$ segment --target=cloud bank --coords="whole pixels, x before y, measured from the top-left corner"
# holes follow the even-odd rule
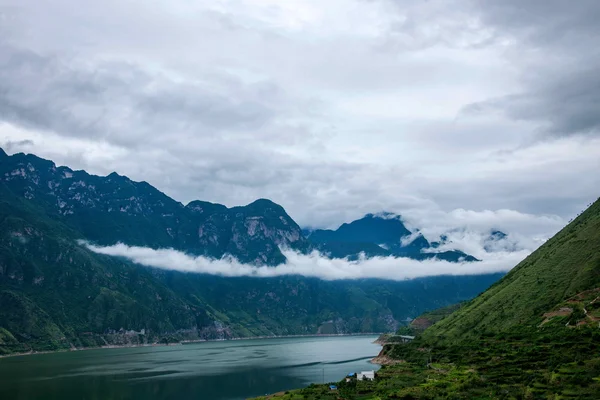
[[[144,247],[128,246],[121,243],[111,246],[103,247],[84,242],[80,242],[93,252],[105,255],[123,257],[135,263],[150,267],[183,272],[208,274],[229,277],[250,277],[265,278],[289,275],[298,275],[328,280],[369,279],[402,280],[443,275],[475,275],[505,272],[510,270],[530,253],[526,250],[511,252],[504,251],[489,253],[488,258],[480,262],[456,264],[438,260],[430,260],[418,261],[406,258],[380,257],[350,261],[346,259],[329,259],[315,251],[307,255],[288,250],[282,250],[287,259],[286,263],[273,267],[242,264],[232,257],[225,257],[221,259],[211,259],[200,256],[192,256],[173,249],[153,249]]]

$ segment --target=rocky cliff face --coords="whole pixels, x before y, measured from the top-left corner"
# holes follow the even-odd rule
[[[229,208],[218,204],[196,201],[184,206],[145,182],[135,182],[126,177],[113,173],[105,177],[91,175],[83,171],[74,171],[66,167],[58,167],[50,161],[31,155],[0,156],[0,178],[12,192],[42,207],[47,213],[61,217],[63,221],[77,229],[85,239],[106,245],[119,241],[132,245],[155,247],[171,247],[195,254],[218,258],[227,254],[232,255],[242,262],[264,265],[275,265],[286,261],[279,248],[286,247],[300,250],[309,248],[299,226],[289,217],[282,207],[266,199],[258,200],[246,206]]]
[[[228,278],[147,268],[122,259],[95,254],[77,243],[79,238],[105,245],[120,243],[158,248],[170,247],[190,253],[219,258],[229,254],[244,262],[260,265],[275,265],[285,261],[280,246],[306,252],[312,248],[299,227],[280,206],[268,200],[260,199],[246,206],[229,208],[218,204],[196,201],[183,206],[145,182],[134,182],[115,173],[101,177],[61,167],[32,155],[17,154],[10,157],[0,150],[0,354],[21,351],[106,345],[239,337],[326,333],[380,332],[393,330],[398,322],[426,310],[473,297],[500,276],[438,277],[398,282],[375,280],[353,281],[325,281],[297,276],[264,279],[250,278]]]
[[[286,261],[280,247],[304,251],[317,249],[334,258],[357,258],[360,253],[371,256],[391,256],[418,259],[436,258],[453,262],[477,260],[473,257],[457,250],[436,253],[436,244],[431,244],[421,235],[407,230],[400,216],[388,213],[371,214],[333,230],[317,230],[310,232],[308,241],[300,228],[282,207],[266,199],[260,199],[246,206],[229,208],[219,204],[200,201],[194,201],[184,206],[145,182],[135,182],[114,172],[106,177],[91,175],[83,171],[74,171],[67,167],[58,167],[52,162],[32,155],[18,154],[9,157],[3,152],[0,156],[0,178],[12,192],[40,206],[51,215],[55,215],[81,233],[83,238],[105,245],[111,245],[118,241],[131,245],[146,246],[155,248],[170,247],[194,254],[217,258],[232,255],[242,262],[260,265],[276,265]]]

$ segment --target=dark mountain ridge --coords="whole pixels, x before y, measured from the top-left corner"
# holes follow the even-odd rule
[[[412,232],[403,224],[402,217],[388,212],[377,214],[367,214],[362,218],[349,223],[344,223],[336,230],[312,230],[307,237],[320,251],[334,258],[345,258],[356,259],[362,253],[368,257],[383,256],[406,257],[418,260],[430,259],[434,258],[451,262],[472,262],[479,261],[474,257],[456,249],[443,251],[436,250],[441,243],[431,243],[419,232]]]
[[[455,262],[471,262],[477,259],[458,250],[440,252],[420,234],[415,235],[405,227],[400,217],[392,214],[368,214],[361,219],[342,225],[338,230],[316,230],[311,233],[308,241],[298,225],[281,206],[267,199],[259,199],[247,205],[228,208],[224,205],[196,200],[184,206],[146,182],[136,182],[114,172],[105,177],[89,174],[84,171],[74,171],[67,167],[58,167],[51,161],[29,154],[18,153],[9,157],[5,152],[0,161],[0,175],[10,190],[39,205],[49,214],[61,216],[63,221],[82,233],[83,238],[102,245],[113,245],[116,240],[131,245],[158,248],[168,247],[217,259],[230,254],[241,262],[259,265],[277,265],[286,261],[279,248],[284,247],[303,252],[317,249],[332,257],[356,259],[361,252],[368,257],[381,256],[407,257],[419,260],[434,258]]]
[[[261,265],[275,265],[285,261],[280,246],[308,252],[313,246],[282,207],[266,199],[260,199],[246,206],[228,208],[218,204],[194,201],[184,206],[145,182],[138,183],[116,173],[100,177],[62,167],[32,155],[18,154],[9,156],[1,152],[0,164],[0,353],[120,344],[257,336],[328,333],[378,332],[394,330],[400,321],[424,311],[471,298],[499,278],[501,274],[474,276],[442,276],[397,282],[377,280],[329,281],[293,276],[274,278],[230,278],[163,270],[136,265],[124,259],[96,254],[77,242],[82,239],[106,246],[117,243],[158,248],[171,247],[188,253],[218,258],[230,253],[241,261]]]
[[[111,245],[118,241],[131,245],[159,248],[167,247],[219,259],[227,254],[235,256],[240,262],[261,265],[278,265],[286,260],[280,250],[281,246],[301,251],[308,249],[308,244],[299,227],[289,216],[282,207],[267,199],[259,199],[248,205],[228,208],[223,205],[199,201],[194,201],[184,206],[145,182],[136,182],[114,172],[105,177],[91,175],[83,171],[74,171],[67,167],[56,167],[54,163],[36,156],[20,153],[0,159],[0,176],[11,191],[41,206],[47,214],[60,216],[64,222],[82,233],[84,238],[102,245]]]

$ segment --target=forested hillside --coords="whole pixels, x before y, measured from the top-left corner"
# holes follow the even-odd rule
[[[440,320],[420,334],[416,329],[417,338],[410,343],[385,345],[377,360],[385,364],[372,381],[340,381],[334,393],[323,384],[271,397],[281,399],[388,399],[600,399],[600,199],[489,289],[448,316],[448,308],[421,316],[415,320]]]
[[[196,201],[184,206],[145,183],[138,183],[116,174],[100,177],[62,167],[31,155],[7,156],[3,151],[0,155],[0,338],[0,353],[61,349],[112,344],[130,344],[255,336],[376,332],[393,331],[402,320],[427,310],[474,297],[499,278],[500,274],[459,277],[444,276],[397,282],[374,280],[326,281],[298,276],[271,278],[229,278],[156,269],[134,264],[124,259],[96,254],[77,242],[82,239],[109,246],[119,242],[155,248],[171,247],[195,255],[218,258],[226,254],[256,265],[275,265],[286,261],[279,246],[286,246],[303,253],[312,246],[282,207],[268,200],[258,200],[246,206],[229,208],[218,204]]]

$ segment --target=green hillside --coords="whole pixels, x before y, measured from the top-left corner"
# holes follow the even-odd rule
[[[410,327],[413,330],[418,332],[426,329],[455,313],[455,312],[466,304],[462,302],[434,310],[423,314],[418,317],[411,322]]]
[[[69,220],[47,212],[45,206],[16,194],[0,181],[0,355],[17,352],[40,351],[99,346],[109,344],[134,344],[199,339],[327,333],[383,332],[393,330],[397,321],[429,309],[470,298],[499,278],[499,274],[494,275],[459,277],[436,277],[397,282],[374,280],[352,281],[326,281],[295,276],[266,279],[248,277],[232,278],[168,271],[140,266],[119,258],[97,254],[78,244],[77,240],[85,237]],[[270,209],[277,218],[282,210],[265,201],[257,201],[246,210],[237,208],[236,214],[263,212],[268,219]],[[199,209],[213,206],[195,202],[193,210],[201,215]]]
[[[283,400],[318,399],[374,400],[389,399],[588,399],[600,399],[600,199],[576,219],[484,293],[447,316],[448,308],[425,314],[415,320],[440,319],[408,344],[386,344],[377,358],[383,365],[372,382],[350,380],[337,382],[337,390],[331,392],[326,385],[313,385],[304,389],[262,398]]]
[[[429,339],[444,337],[450,339],[467,338],[506,331],[516,326],[527,326],[536,327],[545,319],[544,314],[559,310],[565,301],[583,292],[600,286],[600,200],[596,202],[556,235],[518,265],[508,274],[484,293],[447,318],[431,327],[424,336]]]

